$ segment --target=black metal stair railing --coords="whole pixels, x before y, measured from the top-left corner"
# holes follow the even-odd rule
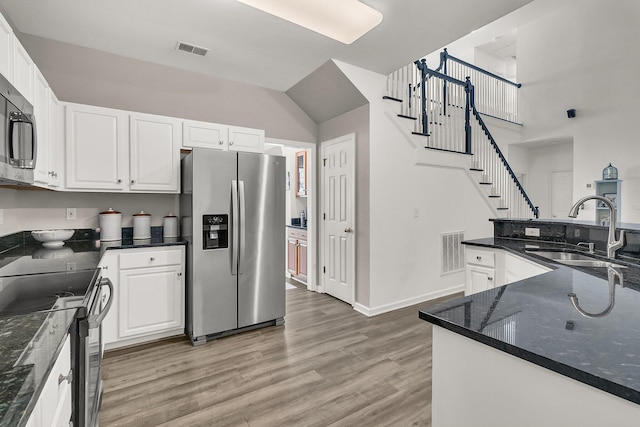
[[[495,141],[479,111],[477,89],[468,75],[461,79],[439,71],[447,71],[447,59],[471,66],[447,54],[446,49],[441,55],[441,65],[435,70],[429,69],[424,58],[393,73],[389,76],[385,98],[400,102],[401,106],[399,117],[412,120],[414,124],[413,134],[425,136],[425,148],[454,152],[473,156],[471,170],[481,172],[480,184],[490,186],[489,198],[499,199],[498,210],[509,210],[509,217],[523,218],[540,215],[538,209],[532,202]],[[500,77],[481,70],[493,78]],[[507,81],[516,88],[521,86]]]

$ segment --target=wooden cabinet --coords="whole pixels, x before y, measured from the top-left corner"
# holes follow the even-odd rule
[[[185,294],[184,265],[185,256],[184,247],[165,247],[106,251],[101,261],[103,276],[111,278],[114,288],[113,304],[103,323],[103,338],[107,348],[114,348],[139,343],[184,333],[185,317]]]
[[[61,350],[45,382],[35,406],[30,415],[26,425],[30,427],[43,427],[45,426],[66,427],[70,425],[72,413],[72,382],[73,374],[71,366],[71,352],[69,335],[67,335]]]
[[[167,117],[128,112],[124,111],[77,104],[66,104],[66,187],[73,190],[162,193],[179,193],[179,169],[181,140],[179,120]]]
[[[295,157],[296,167],[296,197],[307,197],[307,156],[306,151],[301,151],[296,153]]]
[[[180,153],[181,139],[180,130],[181,124],[179,120],[167,117],[135,113],[130,115],[130,184],[129,188],[133,191],[152,191],[178,193],[180,189],[179,182]]]
[[[287,239],[287,271],[296,279],[306,283],[307,279],[307,234],[306,230],[297,229],[293,228],[289,228]]]
[[[551,271],[551,269],[524,258],[518,256],[500,249],[467,246],[465,251],[466,269],[466,275],[465,296],[528,278]]]
[[[10,26],[0,13],[0,72],[9,82],[13,83],[13,49],[14,37],[13,32]]]
[[[188,147],[207,148],[227,151],[231,150],[236,151],[255,152],[262,153],[264,149],[265,134],[264,130],[247,128],[204,122],[183,120],[183,146]]]
[[[595,182],[595,191],[596,195],[608,198],[612,201],[616,208],[616,220],[619,224],[621,217],[621,186],[622,180],[600,180]],[[596,211],[595,220],[598,225],[608,226],[610,221],[610,210],[603,202],[595,200],[596,204],[595,213]]]

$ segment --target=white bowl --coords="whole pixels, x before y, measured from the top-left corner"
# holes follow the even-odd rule
[[[31,233],[35,240],[42,242],[44,247],[49,248],[53,248],[60,247],[64,245],[64,241],[68,239],[73,235],[75,230],[71,229],[64,229],[60,230],[44,230],[32,231]]]

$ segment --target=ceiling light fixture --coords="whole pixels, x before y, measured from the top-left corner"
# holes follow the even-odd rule
[[[380,12],[356,0],[237,0],[242,3],[283,19],[346,44],[350,44],[368,32],[379,24],[383,17]]]

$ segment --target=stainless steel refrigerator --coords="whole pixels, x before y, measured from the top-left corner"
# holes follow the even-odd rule
[[[285,157],[248,153],[195,148],[182,159],[182,193],[180,197],[180,212],[182,219],[182,236],[188,241],[187,258],[187,333],[194,346],[211,339],[263,326],[283,324],[285,312],[285,181],[286,161]]]

